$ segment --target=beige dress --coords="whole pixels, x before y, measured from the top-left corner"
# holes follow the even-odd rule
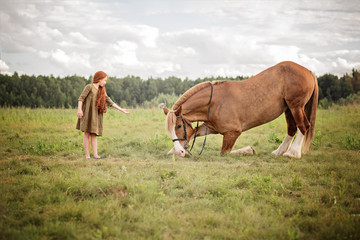
[[[103,114],[99,112],[96,106],[96,102],[97,96],[98,91],[93,84],[87,84],[84,89],[78,100],[83,102],[82,109],[83,113],[83,117],[77,121],[76,129],[86,132],[92,133],[98,135],[96,136],[101,136],[103,131]],[[106,103],[111,106],[115,103],[106,95]]]

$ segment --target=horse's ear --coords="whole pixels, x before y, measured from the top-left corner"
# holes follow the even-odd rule
[[[169,111],[168,108],[164,107],[163,110],[165,115],[167,115]]]
[[[182,108],[180,105],[179,108],[175,111],[175,115],[178,116],[181,114]]]

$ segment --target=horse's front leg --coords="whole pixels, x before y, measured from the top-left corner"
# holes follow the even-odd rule
[[[241,132],[242,131],[228,131],[230,132],[225,132],[223,135],[223,143],[222,147],[221,152],[222,155],[226,153],[229,153],[233,147],[238,137],[240,136]]]

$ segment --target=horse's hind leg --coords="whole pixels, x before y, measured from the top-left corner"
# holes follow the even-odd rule
[[[299,158],[301,157],[301,150],[304,139],[308,129],[310,126],[310,124],[305,114],[303,106],[298,108],[292,109],[291,108],[291,112],[293,116],[296,123],[297,129],[297,135],[294,141],[291,146],[282,156]]]
[[[283,155],[289,149],[295,134],[297,130],[296,123],[291,113],[290,109],[287,109],[285,112],[286,119],[287,123],[287,134],[285,138],[277,150],[273,151],[272,154],[277,155]]]

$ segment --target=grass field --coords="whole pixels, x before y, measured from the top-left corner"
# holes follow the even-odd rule
[[[286,134],[286,123],[283,116],[270,123],[243,133],[234,147],[239,148],[249,145],[256,149],[256,156],[220,156],[221,135],[209,135],[203,154],[198,156],[202,143],[202,138],[198,139],[193,151],[194,157],[181,158],[165,155],[173,144],[164,129],[164,116],[161,110],[132,110],[129,116],[111,109],[104,117],[104,136],[98,139],[99,154],[105,159],[85,159],[82,144],[82,133],[76,130],[76,109],[0,109],[0,239],[360,239],[360,105],[319,110],[316,124],[316,136],[311,151],[298,160],[272,156],[271,152],[277,148]]]

